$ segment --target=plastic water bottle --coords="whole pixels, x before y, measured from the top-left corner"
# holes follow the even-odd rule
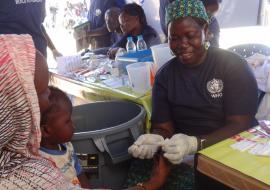
[[[148,49],[147,48],[146,42],[144,40],[142,35],[138,35],[140,36],[137,36],[137,50],[140,51]]]
[[[136,52],[136,46],[134,42],[132,37],[128,37],[127,40],[126,48],[127,52]]]

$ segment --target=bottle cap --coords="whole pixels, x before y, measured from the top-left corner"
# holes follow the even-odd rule
[[[127,37],[128,42],[129,41],[132,41],[133,40],[132,37]]]
[[[143,36],[142,35],[138,35],[137,38],[137,40],[143,39]]]

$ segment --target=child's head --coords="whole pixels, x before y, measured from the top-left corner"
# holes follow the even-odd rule
[[[41,121],[42,141],[48,143],[53,144],[57,144],[64,143],[70,141],[74,132],[74,127],[71,119],[72,109],[72,104],[70,100],[66,94],[64,92],[57,88],[50,86],[49,88],[51,92],[50,97],[51,105],[49,109],[43,115],[42,113]]]
[[[213,15],[218,11],[219,7],[219,2],[220,4],[222,0],[202,0],[203,3],[205,7],[207,13],[211,15]]]

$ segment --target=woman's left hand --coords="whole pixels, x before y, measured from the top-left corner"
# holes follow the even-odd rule
[[[52,51],[54,59],[57,59],[55,58],[63,56],[57,49],[53,49]]]
[[[111,59],[115,59],[116,54],[119,48],[117,47],[115,48],[110,48],[107,53],[108,57]]]
[[[170,139],[166,139],[163,144],[162,147],[163,152],[164,150],[164,157],[168,159],[172,164],[180,164],[182,161],[185,155],[196,153],[198,145],[197,138],[193,136],[189,136],[184,134],[179,133],[181,134],[176,134],[171,137]]]

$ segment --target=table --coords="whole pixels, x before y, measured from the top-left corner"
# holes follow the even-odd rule
[[[197,161],[196,170],[203,174],[224,184],[229,187],[234,189],[245,190],[253,189],[260,190],[270,190],[270,157],[258,156],[250,154],[246,151],[242,152],[229,147],[233,144],[237,142],[235,138],[230,138],[223,141],[201,151],[197,155]],[[254,131],[256,128],[251,129],[253,130],[246,131],[237,135],[237,137],[251,139],[255,135]]]
[[[86,101],[87,102],[91,102],[109,100],[126,100],[134,102],[139,104],[143,106],[146,111],[147,115],[146,120],[146,133],[150,130],[151,107],[151,92],[144,94],[138,94],[132,91],[129,87],[111,88],[99,82],[87,83],[82,82],[62,75],[57,73],[56,69],[50,69],[50,84],[59,88],[69,94]]]

